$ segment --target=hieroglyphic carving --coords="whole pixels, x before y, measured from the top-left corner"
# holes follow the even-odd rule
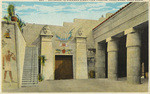
[[[74,28],[70,30],[68,34],[66,31],[63,31],[61,35],[62,36],[60,36],[56,34],[56,36],[59,40],[63,41],[67,41],[71,39],[72,37],[72,32],[74,29]]]
[[[5,47],[7,44],[3,39],[2,42],[2,47]]]
[[[72,49],[57,49],[56,48],[55,53],[59,54],[63,53],[64,54],[72,54]]]

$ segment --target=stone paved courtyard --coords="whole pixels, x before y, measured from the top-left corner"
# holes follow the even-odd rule
[[[142,79],[142,84],[135,85],[131,84],[128,84],[124,78],[123,79],[119,79],[119,81],[114,81],[106,79],[95,79],[79,80],[73,80],[75,79],[69,80],[59,80],[47,81],[49,80],[41,82],[40,82],[38,86],[36,87],[24,87],[19,89],[3,90],[3,92],[143,92],[143,93],[148,91],[148,80],[146,79]]]

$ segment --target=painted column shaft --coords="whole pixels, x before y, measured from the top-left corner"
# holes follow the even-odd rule
[[[41,47],[42,51],[41,49],[41,55],[44,55],[46,59],[45,64],[42,69],[43,69],[44,80],[51,79],[49,80],[54,80],[54,59],[52,58],[54,58],[53,54],[52,39],[51,40],[52,37],[51,36],[47,37],[42,36],[42,42]]]
[[[141,43],[140,36],[138,32],[134,32],[127,34],[127,40],[126,44],[127,50],[127,81],[130,83],[136,84],[140,84],[141,82],[141,70],[140,55],[140,49]]]
[[[115,40],[112,39],[108,41],[108,45],[107,49],[108,55],[108,78],[113,80],[117,80],[117,71],[118,67],[117,69],[118,65],[118,42],[119,41]]]
[[[87,64],[87,55],[86,42],[86,38],[84,37],[77,37],[76,40],[76,79],[88,79],[88,75]]]

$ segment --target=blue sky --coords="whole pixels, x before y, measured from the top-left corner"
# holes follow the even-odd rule
[[[63,25],[63,22],[73,22],[74,17],[75,18],[84,19],[90,19],[97,20],[103,15],[105,16],[106,13],[114,13],[118,10],[125,5],[129,3],[130,2],[114,2],[110,3],[102,2],[13,2],[3,1],[2,4],[2,16],[8,15],[7,12],[7,8],[9,4],[11,4],[15,5],[15,12],[21,19],[27,23],[45,24],[52,25]]]

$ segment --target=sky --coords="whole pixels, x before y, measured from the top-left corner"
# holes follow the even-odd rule
[[[110,3],[102,2],[24,2],[18,1],[20,2],[14,1],[13,2],[7,1],[3,1],[2,4],[2,17],[6,16],[8,15],[7,10],[7,8],[9,4],[13,4],[15,7],[15,13],[26,23],[44,24],[51,25],[57,25],[62,26],[63,24],[63,22],[73,22],[74,17],[75,18],[82,19],[88,19],[97,20],[103,15],[105,18],[105,14],[108,13],[114,13],[122,7],[129,3],[130,2],[114,2]]]

